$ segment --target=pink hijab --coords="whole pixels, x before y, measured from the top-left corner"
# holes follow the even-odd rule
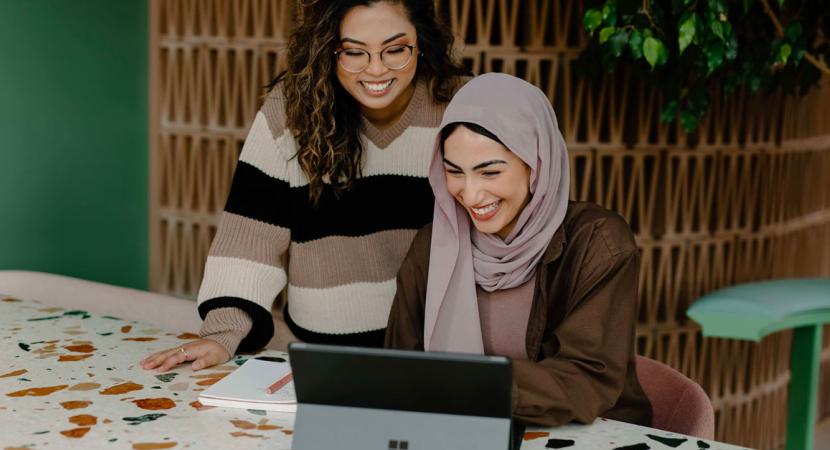
[[[520,286],[535,275],[535,270],[549,243],[565,217],[569,195],[569,163],[566,146],[558,127],[556,116],[546,95],[536,87],[518,78],[506,74],[490,73],[473,79],[460,89],[446,109],[440,129],[454,122],[469,122],[483,127],[495,135],[530,168],[530,201],[520,213],[517,223],[504,242],[498,235],[482,233],[472,226],[468,214],[447,191],[440,134],[436,139],[428,177],[436,198],[434,211],[425,313],[424,340],[425,350],[483,354],[483,347],[476,291],[476,284],[488,292]]]

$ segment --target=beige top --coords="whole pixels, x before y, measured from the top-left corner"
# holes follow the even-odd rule
[[[514,359],[528,359],[526,341],[527,328],[533,297],[536,276],[534,275],[525,283],[514,288],[487,292],[476,285],[476,288],[484,349],[486,355],[506,356]]]

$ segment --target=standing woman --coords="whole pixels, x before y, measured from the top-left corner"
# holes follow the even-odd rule
[[[437,20],[432,0],[308,0],[301,3],[303,21],[290,37],[286,54],[288,69],[272,83],[272,90],[256,116],[241,153],[229,195],[207,261],[197,303],[204,322],[197,341],[150,355],[142,361],[142,368],[163,371],[190,360],[194,371],[227,361],[237,351],[255,351],[265,346],[275,333],[272,309],[276,296],[287,286],[287,306],[282,313],[289,329],[299,340],[318,343],[382,346],[389,310],[396,289],[395,276],[417,230],[432,219],[433,197],[427,178],[433,140],[445,107],[462,80],[463,68],[452,59],[452,34]]]
[[[569,159],[552,107],[544,93],[523,80],[503,74],[487,74],[471,80],[456,94],[445,112],[429,175],[436,199],[433,222],[418,233],[398,275],[398,288],[387,327],[386,346],[396,348],[498,355],[512,357],[514,417],[521,422],[553,426],[575,421],[589,423],[599,416],[645,425],[650,423],[651,408],[636,378],[634,350],[639,254],[630,229],[621,217],[596,205],[582,202],[569,202]]]

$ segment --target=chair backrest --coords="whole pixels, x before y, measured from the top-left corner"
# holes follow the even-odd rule
[[[700,385],[669,366],[655,360],[637,355],[636,362],[637,377],[652,406],[653,412],[651,427],[667,431],[674,432],[706,439],[714,439],[714,425],[715,419],[714,412],[710,399]]]

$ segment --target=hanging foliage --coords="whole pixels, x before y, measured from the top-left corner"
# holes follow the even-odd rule
[[[782,89],[789,94],[804,94],[824,76],[830,76],[827,63],[830,59],[830,8],[825,0],[792,1],[788,0],[714,0],[708,1],[686,0],[608,0],[604,2],[588,2],[582,23],[591,38],[579,61],[586,72],[597,73],[595,65],[600,64],[610,71],[620,66],[630,66],[642,77],[661,90],[664,96],[662,120],[668,123],[678,118],[685,131],[693,132],[709,109],[711,86],[721,86],[727,94],[740,86],[746,86],[752,92]]]

